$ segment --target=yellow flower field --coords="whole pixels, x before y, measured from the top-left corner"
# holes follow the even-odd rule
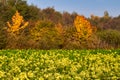
[[[115,80],[120,79],[120,50],[1,50],[0,53],[0,80],[89,80],[93,79],[102,80]]]

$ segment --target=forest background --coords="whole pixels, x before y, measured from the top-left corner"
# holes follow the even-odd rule
[[[16,0],[7,0],[1,0],[0,5],[0,49],[47,49],[115,49],[120,48],[120,14],[116,17],[111,17],[107,11],[104,12],[104,16],[100,17],[99,16],[91,15],[91,17],[87,18],[75,12],[71,13],[67,12],[63,12],[63,13],[56,11],[54,8],[50,7],[43,9],[37,8],[36,6],[27,4],[26,1],[18,0],[16,4]]]

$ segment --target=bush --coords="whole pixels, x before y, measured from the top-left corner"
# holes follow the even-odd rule
[[[5,32],[3,28],[3,26],[5,26],[3,21],[0,21],[0,49],[4,49],[6,46],[6,36]]]
[[[104,41],[110,45],[111,45],[115,48],[116,48],[120,47],[120,32],[116,30],[114,30],[108,29],[110,30],[105,30],[101,32],[97,32],[99,33],[97,34],[100,38],[103,42]]]
[[[0,49],[4,49],[6,45],[6,38],[4,33],[1,29],[0,32]]]
[[[35,44],[34,45],[35,48],[42,49],[58,49],[61,44],[60,41],[61,43],[61,39],[57,34],[57,29],[56,31],[55,27],[54,23],[53,23],[49,21],[38,21],[35,26],[34,28],[33,26],[33,28],[30,32],[32,40]]]

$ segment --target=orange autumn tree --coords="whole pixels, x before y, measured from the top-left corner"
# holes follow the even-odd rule
[[[18,34],[20,30],[26,28],[24,27],[28,26],[28,22],[25,22],[23,18],[23,15],[22,17],[18,11],[15,11],[17,12],[13,15],[11,25],[10,22],[7,22],[8,27],[7,30],[8,32],[16,34],[17,32]]]
[[[92,25],[90,23],[87,19],[83,16],[78,15],[75,19],[74,22],[75,27],[79,38],[81,39],[88,40],[91,35],[92,35],[93,31]]]

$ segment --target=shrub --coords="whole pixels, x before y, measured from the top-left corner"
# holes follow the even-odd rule
[[[100,38],[103,42],[104,41],[110,45],[112,45],[114,47],[120,47],[120,32],[116,30],[114,30],[108,29],[110,30],[105,30],[101,32],[98,32],[97,34]]]
[[[35,48],[44,49],[58,49],[59,47],[59,43],[61,46],[61,41],[60,43],[61,39],[59,37],[61,36],[58,36],[58,31],[57,31],[55,26],[54,23],[53,23],[49,21],[38,21],[35,26],[36,27],[32,27],[34,28],[30,31],[31,37],[31,38],[33,41],[34,42],[35,42],[34,46]]]
[[[6,34],[4,30],[4,26],[5,26],[3,21],[1,19],[0,24],[0,49],[4,49],[6,45]]]
[[[0,49],[4,49],[6,45],[6,37],[5,33],[1,30],[0,31]]]

